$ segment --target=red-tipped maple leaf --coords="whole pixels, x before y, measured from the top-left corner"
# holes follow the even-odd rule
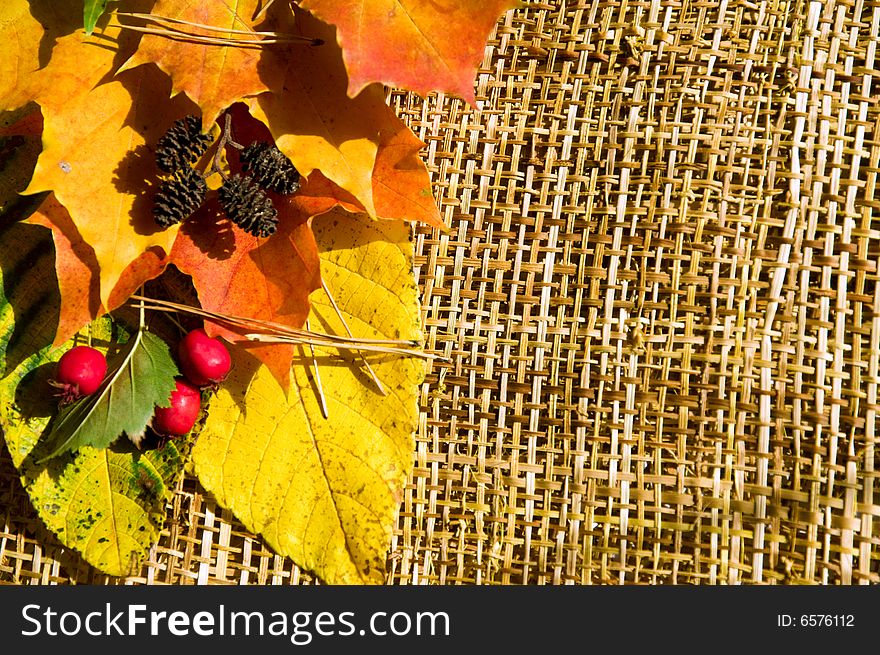
[[[269,193],[279,214],[278,231],[269,237],[259,238],[245,232],[225,217],[217,201],[210,201],[182,226],[171,255],[171,261],[183,272],[191,276],[202,308],[216,313],[276,322],[294,328],[301,328],[309,313],[309,294],[321,286],[317,245],[308,222],[314,211],[323,207],[324,202],[300,201],[297,195],[282,196]],[[266,364],[284,387],[288,386],[290,364],[295,352],[293,346],[249,344],[248,350]],[[233,133],[240,144],[245,146],[255,141],[271,141],[271,136],[264,125],[250,117],[243,105],[237,104],[230,111]],[[240,332],[218,323],[208,322],[205,330],[212,336],[221,336],[232,342],[247,342]],[[233,174],[241,171],[237,150],[229,147],[228,160]]]
[[[516,0],[358,0],[341,3],[337,0],[304,0],[300,5],[328,23],[335,24],[349,76],[349,95],[354,96],[372,82],[379,82],[408,89],[423,95],[431,91],[452,92],[474,105],[474,79],[491,29],[504,11],[518,5]]]
[[[379,148],[372,176],[373,199],[376,216],[381,219],[421,222],[434,227],[445,229],[437,204],[432,191],[430,176],[420,153],[425,144],[396,116],[389,116],[376,123],[380,133]],[[353,213],[366,212],[365,208],[356,198],[318,172],[314,171],[300,192],[302,202],[308,201],[313,215],[321,214],[337,205]]]

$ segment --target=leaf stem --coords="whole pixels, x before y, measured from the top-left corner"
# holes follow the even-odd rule
[[[139,304],[139,318],[138,329],[139,333],[143,331],[145,327],[145,304],[142,299]],[[144,287],[142,285],[139,289],[139,295],[143,295],[144,291]]]

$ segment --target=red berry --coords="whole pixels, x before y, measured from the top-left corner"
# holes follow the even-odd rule
[[[58,363],[56,373],[57,379],[52,383],[61,389],[60,395],[64,403],[71,402],[82,396],[91,394],[98,390],[106,374],[107,364],[104,354],[97,350],[88,346],[76,346],[63,354]]]
[[[182,436],[188,433],[194,426],[200,411],[201,395],[199,390],[184,380],[177,379],[175,389],[170,396],[170,407],[156,407],[151,424],[154,431],[161,435],[168,436]]]
[[[231,358],[229,352],[219,339],[208,337],[203,329],[199,328],[189,332],[179,343],[178,356],[182,373],[192,383],[200,387],[215,386],[225,379],[231,369]]]

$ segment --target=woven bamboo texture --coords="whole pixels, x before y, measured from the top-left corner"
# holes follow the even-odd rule
[[[477,81],[478,108],[439,94],[423,98],[393,90],[389,101],[427,145],[424,153],[449,234],[418,228],[416,270],[421,287],[428,348],[449,359],[434,363],[421,394],[422,414],[410,477],[387,562],[389,584],[874,584],[880,581],[880,496],[876,440],[880,311],[877,260],[880,249],[880,202],[874,191],[880,164],[879,2],[861,1],[532,1],[502,17],[488,44]],[[5,453],[0,460],[0,580],[20,583],[295,584],[315,582],[291,562],[274,554],[186,477],[169,505],[167,528],[140,575],[124,580],[103,577],[64,549],[41,527]]]

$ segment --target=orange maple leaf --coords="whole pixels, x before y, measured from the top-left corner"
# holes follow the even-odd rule
[[[350,78],[348,91],[353,97],[373,81],[402,87],[423,95],[431,91],[452,92],[475,105],[474,80],[491,29],[504,11],[521,4],[515,0],[437,0],[430,2],[419,0],[356,0],[352,2],[340,2],[336,0],[303,0],[301,6],[328,23],[335,24]]]
[[[332,200],[315,202],[298,194],[284,196],[267,192],[278,211],[278,230],[270,237],[258,238],[243,231],[224,216],[217,200],[212,198],[192,217],[183,224],[171,254],[171,262],[192,278],[202,308],[219,314],[271,321],[295,328],[302,327],[309,313],[309,294],[321,286],[320,267],[317,245],[308,222],[314,211]],[[290,365],[296,349],[292,346],[251,344],[238,332],[218,323],[207,322],[206,331],[212,336],[220,336],[232,342],[242,342],[250,352],[266,365],[285,388],[289,385]],[[229,112],[236,141],[244,147],[256,141],[272,141],[268,129],[249,115],[243,104],[235,104]],[[241,173],[238,151],[230,145],[226,150],[231,173]]]
[[[160,22],[147,23],[146,28],[161,30],[164,34],[144,33],[136,52],[119,70],[127,70],[141,65],[155,63],[172,78],[172,94],[184,93],[201,108],[203,122],[208,126],[230,105],[242,98],[268,91],[270,83],[277,83],[281,75],[272,67],[261,66],[262,49],[249,43],[238,46],[222,45],[220,39],[248,41],[260,39],[253,18],[262,4],[261,0],[234,0],[230,2],[205,2],[201,0],[157,0],[150,13]],[[172,36],[176,29],[207,39],[203,41]],[[123,24],[138,26],[142,19],[121,14]]]
[[[268,126],[278,146],[291,160],[296,168],[306,177],[316,170],[355,197],[368,214],[375,217],[372,177],[380,140],[377,124],[394,115],[393,109],[386,104],[382,89],[377,85],[365,89],[354,98],[347,95],[347,76],[340,51],[333,38],[332,28],[304,12],[297,12],[295,17],[288,13],[276,18],[273,27],[286,33],[300,33],[325,40],[323,45],[312,47],[291,46],[267,49],[264,55],[265,65],[283,71],[283,80],[279,86],[248,100],[252,115]]]

